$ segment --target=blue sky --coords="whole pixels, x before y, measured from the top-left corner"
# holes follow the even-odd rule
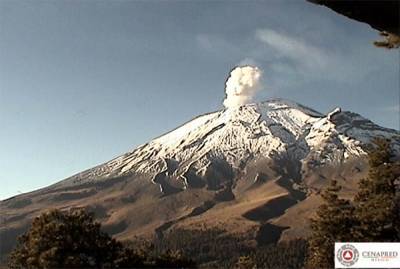
[[[0,3],[0,142],[1,155],[0,160],[0,199],[46,186],[119,155],[153,138],[202,113],[221,109],[224,96],[224,82],[230,70],[238,64],[253,64],[262,69],[264,90],[258,95],[258,100],[274,97],[288,98],[325,113],[338,106],[358,113],[386,127],[399,129],[399,50],[376,49],[372,44],[379,34],[367,25],[350,20],[327,9],[302,0],[280,1],[22,1],[2,1]]]

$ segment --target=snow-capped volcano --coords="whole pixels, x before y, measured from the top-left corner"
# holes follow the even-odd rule
[[[332,178],[341,183],[347,195],[352,195],[356,189],[358,180],[364,177],[367,171],[366,152],[374,137],[390,138],[395,149],[400,152],[400,132],[380,127],[355,113],[342,111],[338,108],[325,115],[293,102],[282,100],[270,100],[264,102],[231,107],[201,116],[117,158],[40,190],[14,197],[0,202],[2,221],[0,225],[0,237],[10,239],[1,247],[0,256],[10,251],[17,237],[29,227],[31,220],[41,212],[49,208],[67,209],[73,207],[84,207],[94,212],[109,233],[121,239],[131,239],[137,235],[162,237],[170,228],[181,227],[192,229],[198,227],[221,227],[228,232],[247,234],[260,244],[308,235],[307,221],[320,202],[319,192]]]
[[[73,184],[79,184],[131,174],[150,174],[153,182],[157,184],[157,177],[161,174],[166,177],[180,181],[183,189],[191,186],[190,176],[204,177],[213,163],[217,161],[235,173],[239,173],[241,169],[245,168],[247,163],[258,158],[277,158],[288,157],[292,160],[302,162],[306,160],[324,164],[342,163],[347,159],[360,156],[365,154],[365,147],[376,137],[392,138],[398,149],[400,144],[399,133],[393,130],[380,127],[357,114],[350,112],[343,112],[338,108],[325,115],[304,106],[287,100],[276,99],[258,103],[244,105],[225,109],[200,116],[169,132],[133,150],[104,164],[74,176],[57,184],[57,187],[64,187]]]

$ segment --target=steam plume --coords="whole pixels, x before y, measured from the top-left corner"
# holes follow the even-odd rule
[[[262,72],[258,67],[248,66],[239,66],[235,68],[231,71],[229,76],[226,82],[225,93],[226,91],[226,97],[223,103],[226,108],[238,106],[251,102],[259,89],[260,91],[260,80]]]

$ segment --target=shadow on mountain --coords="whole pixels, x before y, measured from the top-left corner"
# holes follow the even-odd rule
[[[164,231],[168,230],[171,226],[178,222],[180,220],[174,220],[172,221],[166,222],[157,228],[155,229],[155,233],[157,240],[163,240],[164,236]]]
[[[200,215],[204,213],[215,206],[216,203],[213,201],[206,201],[201,205],[199,206],[194,208],[190,213],[178,219],[166,222],[157,228],[155,230],[156,238],[161,241],[164,237],[164,231],[168,230],[172,226],[180,221],[184,220],[188,218]]]
[[[266,223],[262,225],[261,225],[257,233],[256,238],[255,238],[259,246],[262,246],[278,242],[281,236],[281,233],[285,230],[289,228],[287,227],[281,227],[270,223]]]
[[[154,177],[153,182],[154,182],[160,186],[161,191],[163,194],[163,196],[166,196],[174,194],[179,192],[183,190],[178,188],[177,188],[169,184],[167,180],[168,180],[168,176],[166,175],[167,171],[165,171],[160,173],[159,173]]]
[[[283,196],[272,199],[263,205],[249,211],[242,215],[246,218],[253,221],[258,221],[263,222],[279,216],[283,214],[287,208],[288,208],[297,203],[294,199],[288,196]]]
[[[113,223],[115,224],[104,225],[103,230],[105,232],[111,235],[114,235],[123,232],[128,226],[126,222],[124,221],[120,221],[122,222]]]
[[[31,199],[12,199],[8,201],[7,200],[6,204],[8,208],[19,209],[27,206],[33,203]]]
[[[221,190],[216,192],[214,196],[214,198],[216,201],[223,202],[231,201],[235,199],[235,195],[234,195],[230,186],[228,186]]]
[[[220,190],[225,186],[229,185],[229,187],[232,183],[234,176],[231,165],[226,161],[224,160],[218,159],[214,159],[207,168],[204,177],[207,183],[207,189],[215,191]]]
[[[204,213],[208,210],[212,208],[215,204],[213,201],[206,201],[200,206],[193,209],[192,212],[187,215],[186,218],[190,217],[197,216]]]
[[[97,191],[92,189],[92,190],[76,192],[66,192],[54,195],[51,198],[52,201],[62,201],[79,199],[88,197],[93,195],[97,193]]]
[[[87,212],[92,212],[97,220],[98,219],[109,217],[109,215],[107,213],[107,209],[101,205],[97,204],[88,206],[85,208]]]
[[[197,175],[193,170],[194,169],[190,169],[185,173],[184,173],[182,177],[183,177],[185,181],[190,188],[201,188],[205,187],[206,184],[205,183],[202,179],[202,178]]]

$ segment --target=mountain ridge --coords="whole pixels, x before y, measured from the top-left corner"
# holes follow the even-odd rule
[[[302,147],[317,146],[321,143],[321,137],[317,134],[321,132],[328,133],[337,127],[333,122],[334,118],[340,116],[342,121],[338,136],[341,144],[348,147],[343,154],[366,154],[361,148],[354,145],[358,143],[370,143],[368,133],[356,131],[347,136],[350,120],[367,123],[368,127],[372,127],[372,132],[380,132],[385,138],[390,134],[396,137],[396,131],[378,126],[357,114],[336,109],[326,115],[291,101],[280,99],[273,99],[262,102],[250,104],[203,114],[162,135],[155,138],[131,151],[93,168],[77,174],[64,180],[78,179],[84,182],[85,179],[115,176],[114,172],[120,169],[118,177],[133,170],[146,173],[151,166],[156,166],[158,170],[164,170],[168,165],[164,159],[176,160],[183,166],[185,161],[195,158],[200,159],[205,157],[191,154],[191,147],[200,148],[193,144],[200,144],[204,147],[211,143],[216,144],[215,140],[224,143],[247,143],[247,141],[239,141],[232,133],[228,135],[218,135],[213,139],[207,139],[215,133],[229,132],[229,128],[233,128],[237,131],[242,131],[241,135],[248,135],[248,127],[252,128],[250,132],[258,132],[259,138],[264,138],[270,142],[276,137],[281,141],[276,141],[272,148],[263,148],[269,152],[278,149],[283,153],[290,146]],[[216,153],[221,150],[221,146],[214,145],[203,154]],[[302,135],[307,140],[304,145],[294,145],[296,139],[300,139]],[[139,162],[134,163],[137,158],[153,160],[150,164],[146,162],[141,166]],[[228,155],[234,148],[222,149],[224,155]],[[178,151],[189,151],[189,156],[183,156]],[[246,156],[241,152],[236,152],[243,160]],[[175,170],[176,176],[185,173]],[[279,115],[280,109],[288,111]],[[234,128],[242,123],[244,128]],[[264,133],[269,131],[269,137]],[[250,142],[257,141],[253,138]],[[202,140],[207,140],[202,145]],[[232,126],[226,127],[227,123]],[[347,141],[352,139],[357,141]]]
[[[194,229],[201,227],[222,227],[228,233],[248,234],[259,245],[299,237],[306,237],[309,231],[308,220],[320,203],[319,191],[332,179],[336,179],[343,187],[342,195],[351,197],[356,190],[358,180],[364,177],[368,170],[366,155],[373,139],[379,137],[389,138],[396,151],[400,153],[400,132],[381,127],[355,113],[336,109],[325,115],[291,101],[275,99],[221,110],[200,116],[118,157],[44,188],[0,201],[1,218],[0,229],[0,238],[5,239],[0,246],[1,255],[8,253],[15,243],[16,237],[28,229],[31,220],[40,213],[51,208],[65,209],[79,207],[94,212],[98,221],[103,224],[105,231],[120,239],[131,239],[137,236],[162,238],[169,230],[177,228]]]

